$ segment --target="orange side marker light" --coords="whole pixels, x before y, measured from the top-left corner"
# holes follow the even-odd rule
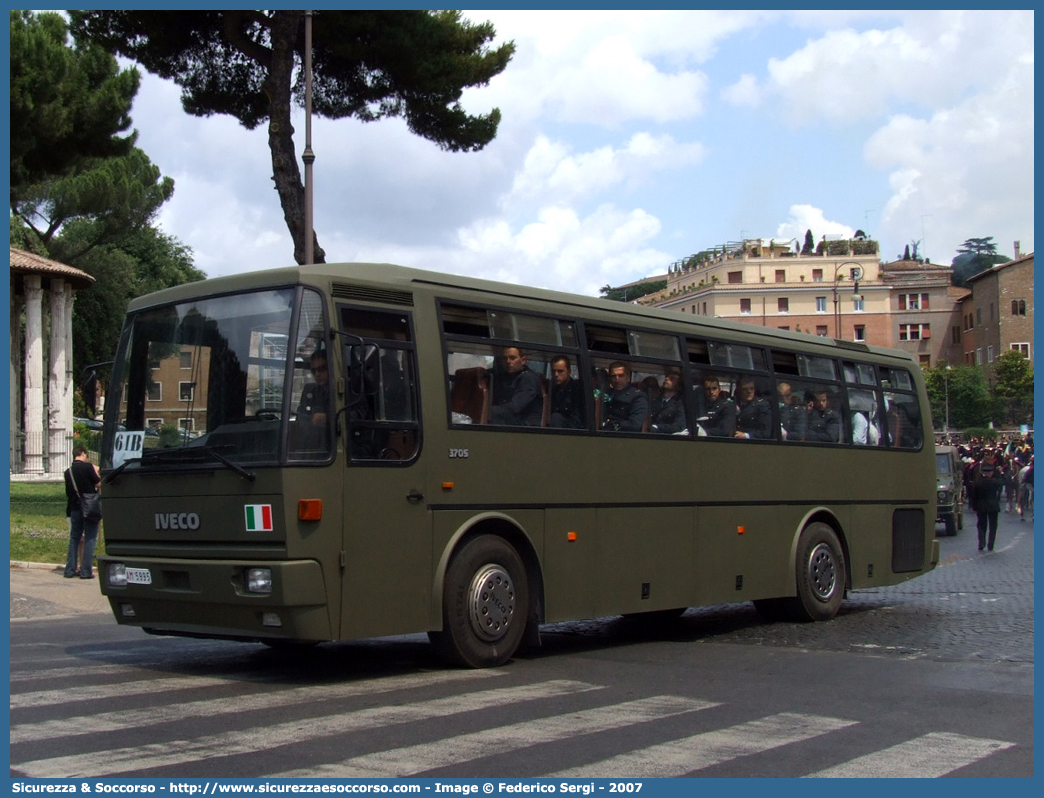
[[[298,501],[298,519],[304,521],[319,521],[322,517],[322,499],[303,499]]]
[[[577,532],[571,531],[567,533],[567,540],[571,542],[575,542],[578,538]]]
[[[741,535],[745,533],[745,526],[738,526],[737,529],[737,533]]]

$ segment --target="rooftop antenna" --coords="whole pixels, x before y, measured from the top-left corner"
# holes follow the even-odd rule
[[[921,254],[923,259],[923,262],[927,263],[930,261],[926,253],[925,255],[926,246],[924,246],[925,242],[924,223],[924,218],[933,216],[931,214],[921,214],[922,232],[922,237],[921,242],[922,246],[922,250]]]

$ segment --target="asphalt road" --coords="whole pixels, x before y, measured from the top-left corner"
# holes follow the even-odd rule
[[[55,572],[12,569],[11,684],[11,776],[48,777],[126,776],[177,777],[338,776],[513,777],[749,777],[876,776],[1032,777],[1033,771],[1033,526],[1003,515],[998,546],[993,553],[977,553],[973,516],[956,538],[941,538],[943,561],[932,574],[895,587],[851,594],[835,620],[821,624],[763,624],[748,604],[692,609],[673,624],[652,628],[619,617],[544,627],[544,647],[501,668],[483,671],[446,669],[435,660],[423,636],[324,645],[307,651],[275,651],[251,644],[155,637],[114,624],[94,582],[64,580]]]

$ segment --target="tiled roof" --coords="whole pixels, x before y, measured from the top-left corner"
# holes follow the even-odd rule
[[[985,270],[969,277],[967,282],[973,282],[990,274],[993,274],[1010,267],[1022,264],[1033,260],[1034,254],[1033,252],[1020,256],[1018,259],[996,264]]]
[[[83,271],[72,267],[17,248],[10,247],[10,259],[11,273],[26,275],[36,274],[60,277],[67,280],[76,288],[88,288],[95,282],[95,278]]]

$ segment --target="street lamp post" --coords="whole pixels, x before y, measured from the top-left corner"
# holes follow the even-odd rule
[[[949,378],[952,367],[948,364],[944,373],[945,399],[945,410],[944,433],[948,439],[949,433],[949,419]]]
[[[836,265],[833,278],[832,294],[833,298],[835,329],[835,338],[841,339],[841,328],[838,288],[838,283],[846,277],[839,271],[844,267],[850,265],[856,267],[852,272],[852,276],[854,283],[853,294],[858,293],[859,281],[862,277],[862,267],[859,263],[852,261],[846,261]]]

